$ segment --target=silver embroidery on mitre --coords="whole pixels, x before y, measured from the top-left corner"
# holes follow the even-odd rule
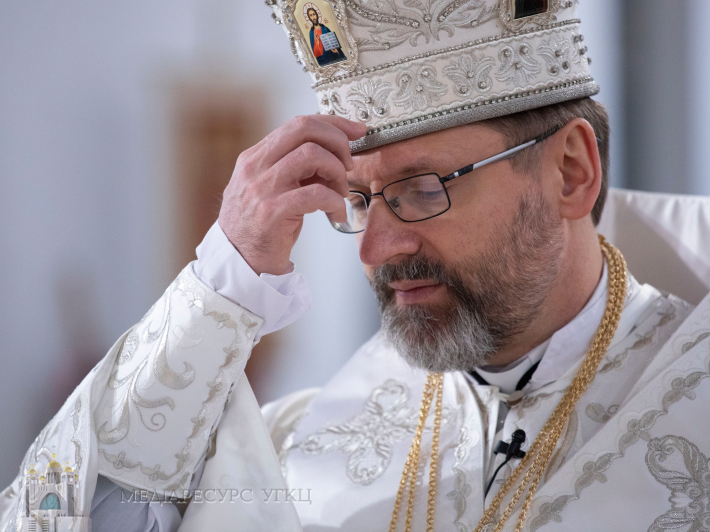
[[[391,379],[374,389],[365,404],[365,411],[346,422],[338,425],[329,425],[310,435],[296,445],[305,455],[320,455],[336,451],[340,451],[348,456],[346,474],[352,482],[365,486],[371,484],[385,472],[391,461],[395,445],[416,432],[419,414],[408,405],[410,393],[406,384]]]
[[[566,39],[552,35],[549,39],[543,40],[541,45],[538,48],[538,53],[545,61],[547,65],[547,71],[552,75],[558,75],[563,72],[568,74],[571,69],[571,56],[573,49],[571,43]]]
[[[509,85],[513,85],[517,87],[522,87],[526,85],[540,73],[542,69],[540,63],[531,56],[532,49],[530,45],[525,43],[515,46],[507,46],[501,49],[499,53],[499,58],[502,63],[496,76],[496,79]]]
[[[428,44],[432,39],[439,40],[442,34],[449,38],[453,37],[457,28],[472,29],[498,17],[498,3],[482,0],[404,0],[400,6],[393,0],[345,0],[351,25],[367,28],[370,38],[360,38],[357,43],[359,51],[386,50],[407,42],[416,48],[421,39]]]
[[[330,89],[321,97],[321,104],[327,109],[327,113],[331,115],[339,115],[349,119],[351,114],[342,106],[340,94],[336,90]]]
[[[413,110],[425,110],[431,106],[433,102],[439,101],[441,97],[448,92],[446,86],[437,80],[437,72],[435,68],[428,65],[424,65],[419,68],[415,74],[411,71],[407,70],[399,73],[396,82],[400,89],[394,100],[395,105],[409,110],[410,106]]]
[[[476,57],[474,53],[469,55],[462,55],[458,60],[450,62],[452,63],[443,69],[444,75],[454,82],[456,92],[464,96],[477,92],[484,93],[490,91],[493,85],[493,81],[490,76],[490,72],[496,63],[495,59],[486,56]]]
[[[710,471],[708,465],[708,459],[697,446],[683,437],[669,435],[662,438],[655,438],[649,441],[646,461],[649,471],[658,482],[672,491],[669,500],[671,507],[666,513],[658,517],[649,528],[647,532],[659,532],[683,530],[685,532],[702,532],[710,530]]]
[[[388,98],[390,94],[394,89],[391,84],[380,80],[375,81],[367,79],[354,86],[347,94],[346,99],[357,108],[356,117],[362,121],[368,121],[373,115],[380,118],[385,116],[389,113],[390,109]]]

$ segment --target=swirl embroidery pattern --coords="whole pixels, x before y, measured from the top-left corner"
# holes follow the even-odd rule
[[[75,471],[79,472],[83,463],[82,446],[81,440],[79,439],[78,435],[80,427],[81,414],[82,410],[82,400],[80,395],[75,402],[75,406],[71,415],[73,426],[73,432],[71,441],[75,446]]]
[[[673,507],[664,514],[657,518],[647,532],[661,532],[682,530],[690,532],[700,532],[708,530],[710,523],[710,515],[708,511],[710,504],[710,474],[707,457],[701,453],[697,446],[683,437],[669,435],[662,438],[654,438],[648,444],[646,462],[650,472],[657,481],[668,488],[671,492],[670,502]]]
[[[613,356],[607,355],[597,373],[603,374],[611,372],[622,368],[624,363],[631,351],[640,350],[647,346],[651,345],[655,340],[658,332],[667,326],[675,320],[677,316],[676,306],[670,305],[668,309],[658,313],[660,317],[659,321],[649,331],[642,335],[637,335],[637,341],[620,353]]]
[[[490,91],[493,82],[489,75],[491,70],[495,65],[495,59],[485,56],[477,57],[474,54],[461,56],[458,61],[454,61],[448,66],[443,69],[443,74],[453,82],[458,93],[465,96],[470,94],[473,91],[484,93]]]
[[[467,498],[472,494],[472,486],[467,482],[466,473],[461,467],[468,457],[470,450],[473,446],[475,440],[471,435],[468,427],[464,425],[460,430],[458,444],[454,450],[455,462],[451,468],[455,475],[454,482],[454,489],[446,494],[447,499],[454,501],[454,508],[456,512],[456,517],[454,524],[459,532],[466,532],[466,525],[460,521],[466,510],[467,504]]]
[[[611,418],[620,409],[620,405],[616,404],[612,405],[606,410],[603,405],[599,403],[589,403],[584,411],[588,418],[597,423],[602,424],[607,423]]]
[[[389,112],[390,108],[387,101],[390,94],[394,89],[391,84],[380,80],[373,81],[368,79],[359,83],[348,92],[346,99],[350,102],[355,105],[357,109],[356,114],[357,118],[362,121],[367,121],[373,114],[377,117],[385,117]]]
[[[518,87],[523,86],[536,77],[541,71],[541,64],[531,56],[532,50],[530,44],[524,43],[515,49],[510,46],[504,47],[499,53],[499,58],[502,64],[495,78],[509,85],[513,84]]]
[[[605,483],[607,479],[604,473],[611,466],[613,461],[624,456],[626,449],[641,440],[648,442],[653,441],[649,432],[659,417],[668,414],[670,407],[683,399],[695,400],[696,396],[694,389],[706,378],[710,377],[710,371],[695,371],[684,377],[677,377],[671,381],[670,388],[663,396],[660,410],[654,409],[647,411],[637,419],[630,419],[626,426],[626,431],[620,438],[618,444],[618,452],[605,453],[596,460],[591,460],[583,464],[583,474],[578,477],[574,484],[574,494],[565,494],[541,505],[536,516],[530,522],[530,532],[535,532],[552,521],[562,523],[561,513],[571,501],[580,499],[582,491],[596,482]],[[710,369],[710,358],[705,362]],[[697,339],[692,345],[697,345]]]
[[[418,413],[408,405],[410,393],[406,384],[390,379],[381,386],[374,389],[365,404],[365,411],[340,425],[330,425],[312,434],[296,445],[305,455],[318,455],[340,451],[348,456],[346,471],[348,478],[354,483],[365,486],[371,484],[385,472],[391,461],[394,446],[406,437],[415,433],[418,421]]]
[[[143,335],[136,334],[136,338],[142,337],[143,345],[157,343],[156,349],[125,377],[118,378],[118,369],[114,370],[109,380],[108,387],[114,389],[126,386],[118,407],[121,413],[116,427],[109,430],[105,421],[97,430],[98,441],[109,446],[122,440],[129,434],[132,409],[136,411],[144,427],[152,431],[161,431],[167,422],[165,414],[158,412],[152,415],[147,424],[142,410],[168,406],[171,410],[175,410],[175,400],[168,396],[148,400],[140,395],[139,388],[151,363],[157,380],[171,390],[182,390],[191,385],[195,378],[195,369],[185,361],[183,373],[176,372],[168,365],[167,348],[170,326],[171,292],[179,292],[186,300],[186,308],[197,307],[205,317],[210,317],[216,324],[217,329],[227,328],[234,331],[234,340],[223,350],[226,355],[213,381],[205,383],[209,391],[198,414],[190,419],[193,425],[192,430],[180,452],[174,455],[177,460],[174,472],[163,471],[160,463],[150,467],[138,461],[131,461],[123,450],[114,455],[101,448],[98,452],[116,469],[139,469],[150,481],[168,480],[179,474],[192,457],[193,440],[200,435],[207,421],[208,405],[213,404],[218,396],[226,393],[229,382],[227,371],[234,363],[243,358],[245,353],[241,346],[243,339],[252,340],[257,322],[252,321],[245,313],[240,315],[241,328],[229,314],[207,309],[202,289],[184,273],[164,295],[165,306],[160,323],[155,331],[150,331],[150,324],[146,325]],[[175,340],[196,346],[202,338],[186,338],[182,329],[176,326],[172,331]],[[191,473],[186,471],[179,479],[165,489],[169,491],[184,487]],[[124,342],[117,356],[116,363],[119,367],[125,363],[122,354],[128,342]]]
[[[415,110],[424,110],[430,107],[433,102],[437,101],[448,92],[446,86],[437,80],[437,72],[435,68],[428,65],[424,65],[419,68],[416,74],[409,71],[402,72],[397,76],[397,81],[400,91],[394,99],[395,105],[407,109],[411,107]]]
[[[367,28],[370,37],[358,39],[358,47],[359,51],[385,50],[396,47],[407,41],[412,46],[417,46],[421,38],[427,43],[433,39],[438,41],[442,33],[449,38],[453,37],[457,28],[468,29],[477,27],[498,17],[498,3],[487,6],[485,0],[404,0],[403,5],[399,5],[393,0],[345,0],[351,25]]]
[[[343,107],[341,103],[341,99],[339,94],[336,90],[330,89],[323,97],[321,103],[328,108],[328,114],[333,115],[337,114],[349,119],[351,114]]]
[[[544,41],[538,49],[538,53],[542,56],[546,63],[548,72],[552,75],[557,75],[562,71],[566,73],[570,71],[571,67],[570,58],[572,47],[568,40],[553,36]]]
[[[117,389],[130,382],[123,394],[121,405],[121,414],[117,426],[110,430],[106,429],[108,422],[104,422],[99,428],[97,435],[100,442],[106,444],[114,444],[125,438],[128,433],[130,425],[130,403],[133,403],[142,423],[148,430],[157,431],[162,430],[165,425],[166,419],[164,414],[160,412],[154,413],[151,417],[149,426],[143,416],[142,408],[151,409],[166,405],[172,410],[176,409],[174,399],[166,396],[151,400],[146,399],[139,394],[138,383],[141,377],[146,378],[145,373],[151,357],[147,357],[135,369],[126,376],[118,379],[119,368],[115,370],[110,377],[108,386],[112,389]],[[143,335],[143,343],[150,344],[160,340],[157,349],[157,355],[154,359],[154,366],[155,374],[159,382],[168,388],[175,390],[184,389],[194,381],[195,370],[189,363],[185,362],[185,371],[180,374],[173,371],[167,363],[167,342],[170,319],[170,297],[165,297],[165,307],[160,325],[155,331],[151,332],[148,325]],[[117,358],[117,365],[122,365],[125,359],[124,354],[128,342],[124,342]],[[132,332],[129,337],[137,338],[130,344],[134,352],[138,345],[137,335]]]

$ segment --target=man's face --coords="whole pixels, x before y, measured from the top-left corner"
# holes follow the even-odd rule
[[[457,178],[447,184],[452,208],[438,217],[414,223],[402,222],[390,211],[381,197],[374,198],[369,211],[367,229],[358,235],[360,256],[383,313],[383,327],[388,338],[410,364],[432,371],[468,370],[489,363],[499,349],[507,346],[531,324],[557,276],[563,244],[562,224],[546,198],[540,169],[525,173],[513,169],[509,161],[501,161]],[[503,136],[477,124],[450,129],[381,147],[354,156],[355,168],[349,175],[350,189],[378,193],[387,184],[405,177],[430,172],[446,175],[462,167],[499,153],[508,147]]]
[[[311,9],[308,13],[309,18],[311,22],[315,25],[318,25],[318,18],[317,13],[312,10]]]

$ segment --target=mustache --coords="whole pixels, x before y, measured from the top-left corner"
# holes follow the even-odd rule
[[[372,275],[368,280],[371,286],[381,304],[386,302],[395,291],[387,285],[393,282],[404,280],[431,280],[453,288],[454,282],[443,263],[420,256],[415,256],[395,264],[386,264],[376,267]]]

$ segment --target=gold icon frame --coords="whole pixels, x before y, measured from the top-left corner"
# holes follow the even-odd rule
[[[347,22],[346,8],[344,0],[284,0],[280,2],[281,12],[281,22],[286,28],[294,51],[304,66],[304,69],[315,74],[318,79],[328,79],[340,71],[351,72],[359,67],[356,41],[349,29]],[[304,5],[310,3],[314,4],[327,14],[323,17],[328,19],[328,23],[323,22],[338,38],[341,49],[346,56],[345,60],[323,66],[319,65],[311,49],[310,42],[307,36],[302,13]],[[332,15],[332,21],[328,15]]]

